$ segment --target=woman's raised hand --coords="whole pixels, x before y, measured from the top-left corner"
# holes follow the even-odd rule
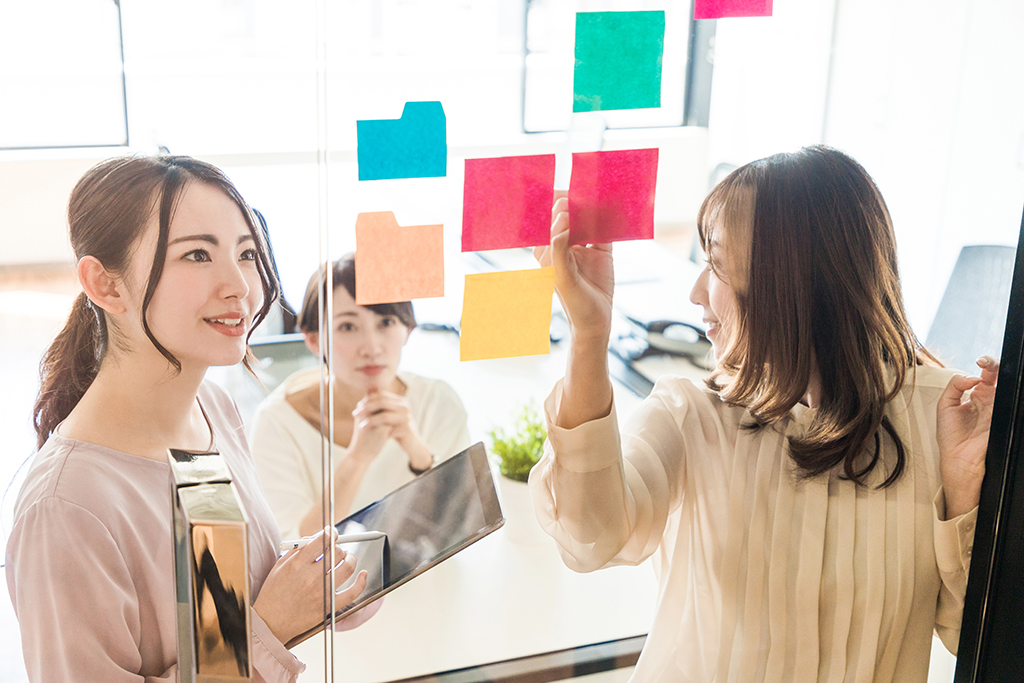
[[[348,580],[356,570],[355,556],[338,549],[335,554],[336,566],[331,567],[330,553],[325,554],[322,532],[303,545],[290,551],[280,558],[270,572],[260,591],[253,608],[283,644],[325,621],[324,600],[324,586],[333,586],[335,591]],[[352,585],[336,595],[335,604],[341,606],[350,603],[364,591],[367,581],[367,572],[362,570]],[[330,534],[330,542],[335,543],[338,532],[331,526],[324,530]],[[325,584],[325,574],[331,579]]]
[[[984,356],[977,360],[981,370],[980,377],[953,376],[940,398],[937,409],[937,437],[940,453],[940,469],[946,504],[946,519],[952,519],[971,510],[978,505],[985,464],[999,364],[997,360]]]
[[[551,244],[547,246],[535,247],[534,254],[541,266],[554,266],[555,288],[568,320],[574,341],[596,341],[606,346],[610,335],[614,284],[612,251],[611,244],[569,245],[569,224],[568,201],[565,191],[556,192],[556,199],[552,212]]]
[[[552,214],[551,242],[549,246],[535,248],[534,254],[541,266],[553,266],[556,291],[568,320],[571,334],[561,399],[554,421],[560,427],[571,429],[585,422],[607,415],[611,407],[613,393],[608,373],[607,359],[613,311],[612,306],[614,287],[613,261],[610,244],[570,245],[568,200],[565,192],[557,192]]]

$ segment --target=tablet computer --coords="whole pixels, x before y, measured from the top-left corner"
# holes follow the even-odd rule
[[[341,536],[361,539],[348,542],[341,538],[338,546],[357,555],[357,571],[365,568],[368,572],[367,587],[355,601],[343,606],[335,606],[335,620],[346,617],[498,529],[504,522],[483,443],[477,443],[424,473],[377,501],[352,514],[335,525]],[[291,647],[319,631],[323,624],[302,634],[287,644]]]

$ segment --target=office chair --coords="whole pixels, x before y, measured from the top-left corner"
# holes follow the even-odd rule
[[[979,371],[974,361],[981,355],[986,354],[998,358],[1001,353],[1016,252],[1015,247],[990,245],[963,246],[926,339],[926,346],[941,361],[951,367],[974,375]]]

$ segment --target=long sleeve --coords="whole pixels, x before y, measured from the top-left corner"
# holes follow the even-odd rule
[[[567,566],[577,571],[589,571],[611,564],[637,564],[651,555],[658,546],[671,509],[678,505],[691,433],[721,439],[721,430],[710,410],[703,418],[690,408],[691,394],[700,391],[688,382],[660,383],[631,419],[626,435],[620,439],[614,407],[609,415],[566,431],[553,423],[562,389],[560,381],[544,404],[548,433],[544,457],[531,472],[530,485],[540,524],[558,543]]]
[[[265,404],[254,416],[249,441],[261,484],[268,504],[279,526],[282,538],[288,539],[300,537],[299,525],[319,496],[309,472],[309,449],[317,446],[316,441],[310,442],[305,433],[297,430],[292,418],[284,413],[289,407],[282,402]],[[315,460],[319,460],[318,449]]]
[[[941,581],[935,624],[935,631],[951,654],[957,654],[962,616],[978,509],[974,509],[956,518],[945,520],[945,502],[941,489],[934,500],[934,536],[936,561]]]
[[[20,517],[11,534],[7,550],[7,580],[12,602],[19,620],[27,671],[31,681],[101,680],[110,682],[177,681],[176,630],[154,628],[152,608],[173,616],[175,601],[173,584],[134,574],[109,530],[88,509],[52,496],[37,502]],[[261,618],[251,609],[254,680],[276,683],[294,682],[304,666],[276,639]]]
[[[7,546],[7,583],[20,626],[27,672],[31,681],[70,681],[85,678],[116,683],[123,681],[176,681],[176,659],[165,654],[176,651],[175,643],[144,642],[139,598],[130,571],[108,530],[87,510],[53,497],[36,502],[16,523]],[[142,647],[151,650],[162,663],[152,670],[143,670]],[[173,586],[167,586],[164,599],[174,601]]]

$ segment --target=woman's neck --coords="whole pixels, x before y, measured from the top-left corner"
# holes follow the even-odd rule
[[[821,389],[821,382],[820,375],[816,363],[812,368],[805,396],[801,399],[801,403],[813,409],[818,407],[820,403]]]
[[[368,393],[365,389],[346,384],[333,377],[334,397],[334,407],[335,415],[350,415],[357,405]],[[406,387],[396,374],[392,379],[387,387],[382,387],[381,390],[404,395]]]
[[[206,369],[183,367],[179,374],[161,355],[158,360],[140,353],[105,358],[97,376],[75,408],[60,427],[60,433],[64,436],[163,462],[168,448],[204,450],[210,446],[210,428],[196,399]]]

